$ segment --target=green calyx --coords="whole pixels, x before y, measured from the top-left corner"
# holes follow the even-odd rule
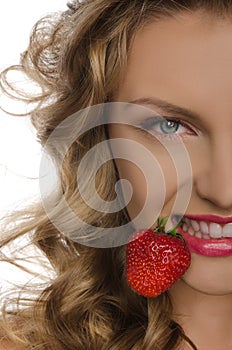
[[[184,223],[183,219],[182,221],[181,219],[172,229],[166,232],[165,230],[165,226],[168,220],[168,216],[164,216],[166,217],[159,217],[157,221],[158,222],[158,226],[154,230],[154,232],[159,232],[166,233],[168,235],[177,237],[183,240],[184,240],[183,236],[179,233],[177,231],[177,227],[182,227]]]

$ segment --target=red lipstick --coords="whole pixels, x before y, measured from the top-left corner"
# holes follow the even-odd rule
[[[215,239],[211,239],[199,238],[194,235],[190,235],[189,233],[185,231],[179,225],[177,231],[182,234],[191,252],[204,256],[215,257],[229,256],[232,255],[232,238],[223,238],[225,237]],[[223,224],[232,223],[232,217],[222,217],[215,215],[184,215],[182,219],[187,218],[191,220],[210,222],[217,223],[223,225]]]
[[[192,220],[203,221],[209,222],[213,222],[221,224],[224,224],[232,222],[232,216],[228,217],[222,217],[215,215],[185,215],[183,216]]]
[[[191,252],[202,255],[212,257],[217,257],[228,256],[232,255],[232,238],[207,239],[195,237],[196,236],[192,236],[187,232],[183,231],[181,227],[178,227],[177,231],[182,234]]]

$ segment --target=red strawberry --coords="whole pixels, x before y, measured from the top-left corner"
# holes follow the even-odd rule
[[[128,282],[131,288],[139,294],[148,297],[155,297],[167,290],[183,275],[190,265],[191,257],[190,252],[181,234],[177,233],[176,229],[178,225],[183,225],[183,220],[170,231],[165,234],[165,225],[169,217],[158,218],[158,226],[155,230],[149,229],[143,229],[138,231],[133,234],[126,247],[126,273]]]

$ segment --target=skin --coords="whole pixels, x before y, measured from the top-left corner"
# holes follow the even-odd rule
[[[168,115],[186,122],[189,127],[179,127],[178,131],[172,133],[180,133],[189,155],[192,167],[192,190],[185,214],[214,214],[222,216],[232,216],[232,160],[231,156],[232,140],[232,21],[225,19],[221,20],[212,16],[196,12],[191,14],[179,14],[172,18],[160,20],[149,24],[137,32],[130,51],[127,70],[114,101],[128,102],[143,97],[154,97],[191,110],[199,115],[199,120],[190,120],[188,116]],[[169,291],[174,305],[174,317],[183,327],[186,333],[201,350],[225,350],[232,349],[232,326],[231,322],[232,306],[232,256],[224,257],[207,257],[192,253],[191,266],[180,280],[173,285]],[[175,168],[168,153],[157,138],[138,132],[133,125],[115,124],[108,125],[110,138],[120,137],[136,141],[145,146],[157,159],[163,171],[166,189],[164,203],[161,214],[163,216],[170,213],[176,197],[177,185]],[[146,199],[146,180],[141,170],[130,161],[116,158],[115,162],[121,178],[129,180],[133,189],[133,196],[127,207],[129,214],[132,219],[141,211]],[[162,114],[162,110],[152,105],[143,105],[151,110]],[[175,146],[177,139],[173,138],[168,144]],[[135,153],[132,146],[128,151],[131,156]],[[190,348],[186,344],[184,349]]]

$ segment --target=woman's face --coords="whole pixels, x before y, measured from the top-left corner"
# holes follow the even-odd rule
[[[171,136],[168,142],[174,148],[177,142],[177,135],[182,139],[188,153],[192,168],[192,189],[190,199],[186,207],[185,214],[196,214],[200,215],[213,214],[224,217],[232,215],[232,22],[196,14],[177,15],[174,19],[165,19],[148,25],[137,32],[130,51],[127,70],[115,101],[126,102],[148,98],[153,100],[154,104],[148,101],[140,102],[143,106],[167,118],[177,118],[180,122],[156,124],[149,123],[149,127],[156,137],[137,130],[135,126],[115,123],[109,125],[109,138],[123,138],[135,141],[144,146],[154,155],[163,172],[166,187],[164,203],[160,216],[169,215],[175,202],[177,190],[177,178],[175,168],[168,153],[159,141]],[[182,278],[191,287],[203,292],[213,294],[227,294],[232,292],[232,255],[226,256],[208,256],[192,252],[192,261],[190,267]],[[143,207],[146,199],[146,180],[141,170],[131,161],[114,157],[121,178],[128,179],[133,189],[133,196],[127,207],[129,214],[132,219],[136,217]],[[182,113],[156,105],[157,100],[164,101],[183,109],[191,111],[192,114],[186,112]],[[134,160],[133,146],[130,153]],[[154,204],[159,188],[154,195]]]

